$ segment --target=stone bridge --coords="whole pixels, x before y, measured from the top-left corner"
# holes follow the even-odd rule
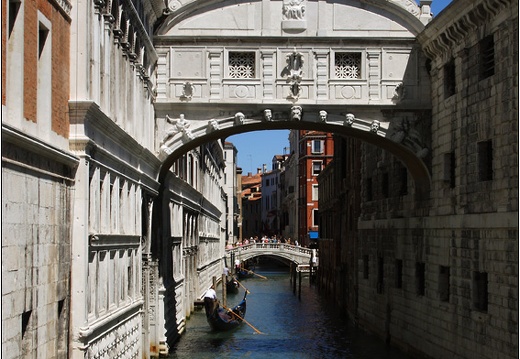
[[[254,243],[242,246],[241,246],[226,250],[226,259],[227,263],[232,264],[235,259],[239,259],[241,262],[258,256],[274,256],[286,259],[296,264],[300,269],[305,270],[313,260],[314,266],[318,265],[318,250],[282,243]]]

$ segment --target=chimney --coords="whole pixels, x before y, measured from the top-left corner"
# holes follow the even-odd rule
[[[265,164],[263,164],[263,173],[266,173],[267,171],[267,165]]]
[[[257,174],[261,174],[262,172],[262,170],[259,166],[257,169]]]

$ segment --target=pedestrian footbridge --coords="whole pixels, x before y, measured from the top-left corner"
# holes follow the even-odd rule
[[[300,268],[307,267],[312,263],[313,267],[318,266],[318,251],[315,249],[311,249],[299,246],[292,245],[284,243],[255,243],[236,247],[226,250],[226,259],[227,263],[233,263],[238,258],[241,262],[259,256],[274,256],[286,259],[296,264]]]

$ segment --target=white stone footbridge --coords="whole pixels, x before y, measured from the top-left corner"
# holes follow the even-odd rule
[[[308,271],[311,262],[315,268],[318,264],[318,251],[315,249],[311,249],[299,246],[292,245],[284,243],[255,243],[236,247],[232,249],[227,249],[225,254],[227,263],[231,265],[235,259],[239,259],[241,262],[260,256],[272,256],[286,259],[295,264],[296,264],[297,271]]]

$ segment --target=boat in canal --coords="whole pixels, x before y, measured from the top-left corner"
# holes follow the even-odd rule
[[[227,293],[236,294],[239,292],[239,283],[234,277],[230,277],[232,278],[226,282],[226,291]]]
[[[207,320],[211,328],[216,331],[226,331],[234,329],[240,325],[244,319],[246,312],[246,297],[248,292],[246,291],[242,301],[232,309],[220,306],[218,302],[205,302],[205,308]]]
[[[254,272],[250,270],[243,268],[241,268],[237,273],[237,275],[239,279],[243,279],[250,278],[254,276]]]

